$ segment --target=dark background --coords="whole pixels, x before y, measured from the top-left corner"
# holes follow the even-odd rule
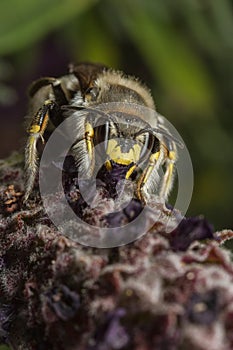
[[[58,76],[66,73],[68,63],[72,62],[87,61],[100,62],[139,77],[151,88],[159,112],[172,122],[183,138],[190,152],[194,167],[195,185],[193,197],[188,215],[196,215],[203,214],[217,229],[233,227],[232,209],[233,141],[233,27],[232,4],[229,0],[105,0],[100,1],[86,0],[42,0],[38,1],[24,0],[1,0],[0,7],[0,151],[0,158],[8,156],[13,151],[23,146],[24,133],[23,120],[27,110],[27,88],[31,81],[43,76]]]

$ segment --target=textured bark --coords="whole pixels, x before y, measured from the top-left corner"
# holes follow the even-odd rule
[[[143,237],[132,243],[117,248],[103,249],[85,247],[60,234],[48,218],[43,208],[38,189],[34,191],[30,200],[24,206],[22,199],[24,190],[23,181],[23,160],[21,154],[15,154],[0,163],[0,338],[14,349],[31,350],[61,350],[65,349],[92,350],[130,349],[141,350],[161,349],[170,350],[190,348],[194,349],[229,350],[233,348],[233,265],[230,259],[230,252],[221,246],[224,240],[232,238],[233,232],[229,230],[214,233],[212,226],[202,217],[184,219],[170,234],[166,233],[162,222],[156,222],[150,230]],[[104,221],[106,225],[130,221],[128,213],[125,211],[121,214],[109,216]],[[85,208],[85,214],[90,223],[102,220],[103,212]],[[164,216],[173,216],[174,226],[179,212],[172,213],[160,204],[153,204],[152,210],[162,210]],[[71,180],[72,186],[72,203],[77,207],[82,207],[79,194]],[[109,191],[104,187],[101,191],[102,201],[102,209],[107,203]],[[141,204],[133,201],[130,213],[136,213]],[[51,203],[60,199],[58,195]]]

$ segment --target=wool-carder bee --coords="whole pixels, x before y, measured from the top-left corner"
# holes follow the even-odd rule
[[[166,200],[173,185],[174,164],[177,158],[177,151],[176,142],[163,123],[163,118],[155,113],[153,126],[148,122],[145,114],[141,113],[137,106],[145,107],[155,111],[154,101],[148,89],[134,77],[128,76],[121,72],[110,69],[100,64],[83,63],[76,65],[70,65],[68,74],[58,78],[47,77],[35,81],[30,88],[30,106],[29,110],[30,124],[28,130],[28,137],[25,154],[26,182],[24,199],[27,200],[33,188],[38,166],[37,145],[40,139],[44,143],[44,133],[51,127],[56,128],[63,120],[71,115],[77,117],[77,141],[72,146],[72,152],[74,156],[78,171],[90,178],[94,172],[96,161],[95,146],[103,141],[105,156],[104,167],[109,176],[114,173],[115,169],[120,167],[123,172],[125,179],[132,180],[135,185],[135,197],[146,203],[148,193],[153,193],[157,185],[158,170],[163,166],[164,170],[158,192],[161,199]],[[94,113],[100,105],[106,106],[101,113]],[[101,123],[97,122],[101,117]]]

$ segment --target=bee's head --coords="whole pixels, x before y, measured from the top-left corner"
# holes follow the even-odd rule
[[[118,111],[106,116],[102,116],[95,121],[96,123],[94,127],[94,145],[102,144],[102,148],[101,148],[106,155],[107,160],[112,161],[117,164],[126,165],[132,164],[139,165],[149,158],[150,154],[158,149],[159,145],[159,141],[149,130],[149,125],[140,118]]]

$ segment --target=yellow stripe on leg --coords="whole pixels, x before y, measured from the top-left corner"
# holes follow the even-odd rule
[[[93,157],[93,144],[94,130],[89,122],[88,121],[85,125],[85,137],[86,141],[87,149],[89,156],[91,159],[92,161]]]
[[[150,156],[149,164],[146,169],[144,175],[143,179],[142,184],[143,185],[147,182],[150,175],[154,167],[156,162],[159,158],[160,154],[160,151],[159,151],[155,153]]]
[[[136,165],[134,165],[127,171],[126,175],[126,179],[130,179],[129,178],[132,174],[136,167]]]
[[[39,125],[35,124],[31,126],[29,130],[29,133],[33,134],[41,132],[40,131],[41,127]]]
[[[137,194],[138,199],[142,201],[143,203],[147,203],[146,202],[142,193],[142,189],[146,182],[147,182],[150,175],[152,171],[153,170],[157,160],[159,159],[160,155],[160,151],[154,153],[150,156],[149,163],[148,165],[141,176],[140,177],[137,183],[136,196]]]

